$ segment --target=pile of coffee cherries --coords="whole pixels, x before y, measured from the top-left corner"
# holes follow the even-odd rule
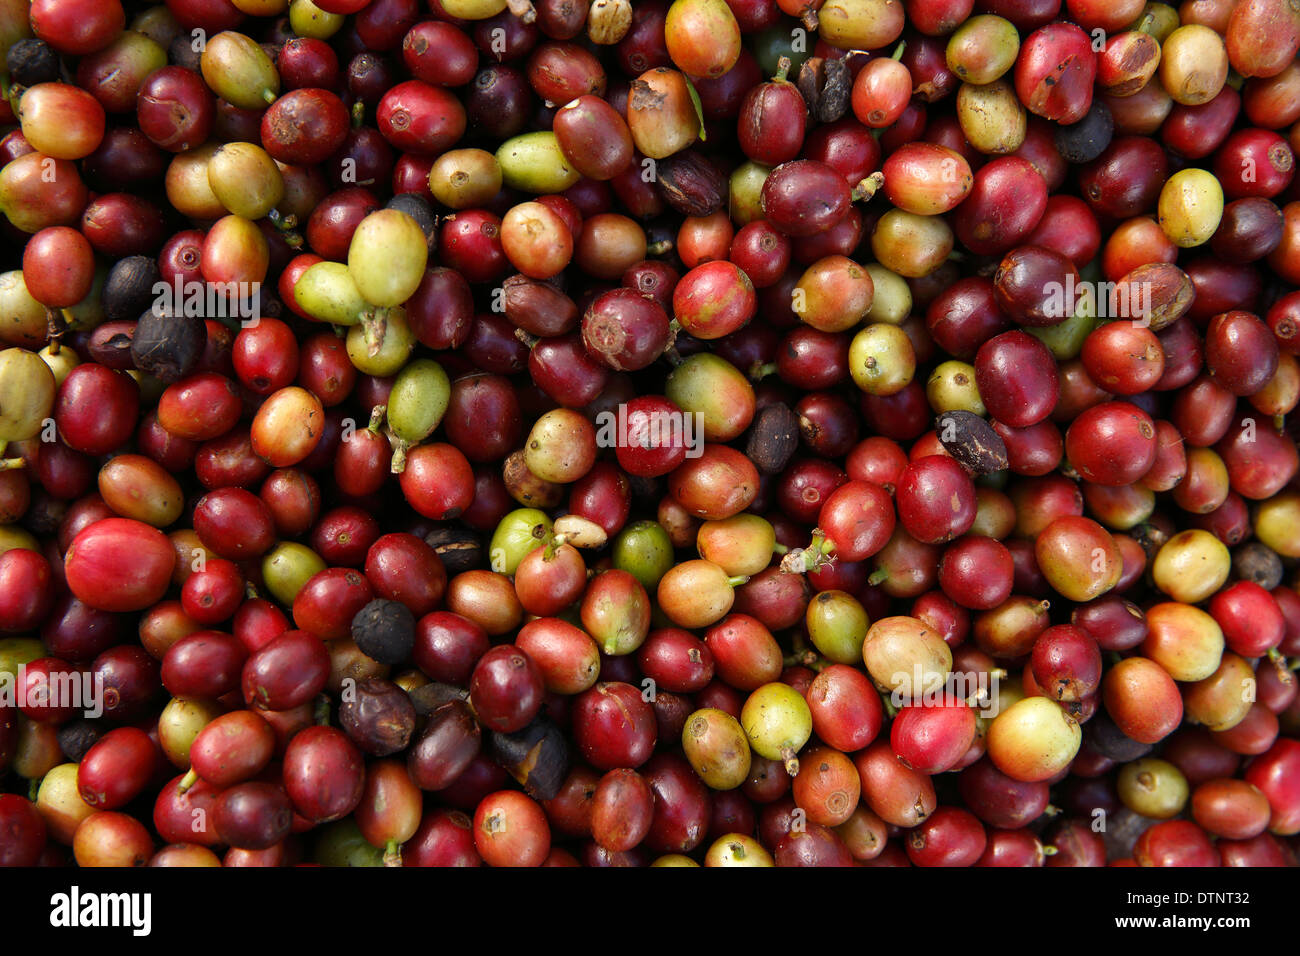
[[[1289,0],[351,0],[0,0],[0,667],[0,865],[101,866],[1218,866],[1294,866],[1300,843],[1300,483],[1294,411],[1300,398],[1300,6]]]

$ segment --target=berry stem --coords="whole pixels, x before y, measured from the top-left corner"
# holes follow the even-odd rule
[[[798,775],[800,767],[799,761],[793,748],[787,745],[781,748],[780,754],[785,768],[787,772],[792,778]]]
[[[853,191],[851,195],[852,201],[869,200],[884,186],[884,176],[882,172],[877,171],[863,179]]]

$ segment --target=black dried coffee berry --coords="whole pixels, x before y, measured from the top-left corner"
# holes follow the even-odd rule
[[[131,340],[130,355],[137,369],[153,375],[166,384],[177,381],[192,371],[201,358],[207,341],[206,327],[203,321],[195,317],[159,314],[148,309],[140,317]]]
[[[113,265],[105,281],[103,300],[106,317],[110,320],[134,320],[150,307],[156,297],[155,286],[162,278],[155,259],[145,256],[137,255],[121,259]]]
[[[436,528],[425,535],[425,541],[433,549],[442,562],[448,576],[452,577],[465,571],[483,568],[485,564],[486,553],[480,537],[472,531],[447,524]]]
[[[1284,567],[1280,556],[1272,549],[1260,542],[1249,542],[1238,547],[1233,554],[1232,567],[1234,575],[1240,579],[1253,582],[1267,590],[1272,590],[1281,584],[1284,574]]]
[[[490,736],[491,751],[495,761],[514,777],[531,797],[538,800],[552,799],[558,794],[570,768],[570,751],[563,733],[555,723],[543,715],[539,715],[534,721],[520,731],[507,734],[492,732]]]
[[[1097,158],[1110,144],[1114,130],[1112,114],[1106,105],[1098,99],[1094,101],[1087,115],[1077,123],[1058,127],[1055,133],[1055,145],[1061,156],[1071,163],[1087,163]]]
[[[48,82],[56,82],[61,78],[58,56],[50,46],[40,39],[25,38],[14,43],[7,52],[5,66],[11,82],[16,85],[26,87]]]
[[[964,410],[945,411],[935,419],[935,428],[940,442],[948,453],[974,475],[988,474],[1008,468],[1008,457],[1005,442],[984,418]]]
[[[421,195],[411,192],[404,192],[395,196],[387,203],[386,208],[393,209],[406,213],[418,224],[427,237],[431,251],[436,247],[439,220],[430,203]]]
[[[1129,738],[1104,712],[1099,712],[1084,725],[1084,735],[1090,746],[1099,753],[1108,758],[1121,763],[1135,760],[1151,752],[1152,746]]]
[[[381,663],[392,665],[400,663],[408,659],[413,649],[415,622],[412,612],[402,603],[385,599],[374,599],[355,615],[350,626],[353,639],[364,654]]]
[[[764,474],[774,474],[784,469],[799,446],[800,426],[799,419],[789,407],[781,403],[775,403],[763,409],[757,416],[749,431],[746,453],[757,469]]]
[[[93,721],[85,719],[78,719],[66,724],[59,729],[57,737],[60,749],[69,761],[80,762],[86,753],[100,738],[105,731]]]

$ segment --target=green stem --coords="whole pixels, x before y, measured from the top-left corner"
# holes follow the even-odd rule
[[[906,49],[907,45],[906,41],[901,41],[891,54],[891,60],[900,61]]]
[[[836,551],[834,543],[827,538],[822,530],[818,529],[814,529],[811,547],[815,549],[819,554],[825,557],[832,556]]]
[[[781,755],[786,771],[792,778],[797,776],[799,772],[800,766],[795,750],[789,746],[781,748]]]
[[[386,405],[380,404],[372,407],[368,428],[372,432],[379,433],[386,414]]]
[[[555,559],[559,547],[569,542],[569,536],[562,533],[551,536],[544,548],[543,557],[543,562],[549,562]],[[539,525],[539,528],[544,527]]]
[[[787,56],[782,55],[778,60],[778,69],[773,79],[773,82],[781,83],[788,82],[787,76],[792,64],[791,59]]]
[[[780,564],[782,570],[788,573],[805,573],[813,571],[832,560],[835,552],[834,543],[829,540],[821,529],[814,529],[811,542],[807,548],[799,548],[787,551]]]
[[[273,208],[268,212],[267,217],[280,232],[288,232],[294,229],[298,223],[297,218],[294,214],[285,215]]]
[[[733,576],[728,578],[728,583],[733,589],[741,586],[748,582],[750,577],[746,575],[744,576]]]
[[[411,447],[409,443],[402,439],[393,437],[393,452],[391,460],[390,470],[392,474],[402,474],[405,469],[408,449]]]
[[[852,201],[871,200],[884,184],[884,176],[882,172],[878,171],[863,179],[853,191],[851,196]]]
[[[178,785],[178,793],[184,795],[199,779],[197,772],[191,767],[187,772]]]
[[[385,867],[402,867],[402,862],[401,853],[399,844],[394,840],[389,840],[386,846],[383,861]]]

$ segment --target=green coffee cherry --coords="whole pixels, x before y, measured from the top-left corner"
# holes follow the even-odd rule
[[[294,286],[294,298],[302,309],[316,320],[334,325],[351,326],[358,324],[371,307],[361,294],[346,264],[323,260],[308,267],[300,276]]]
[[[298,36],[326,40],[342,29],[346,19],[344,15],[329,13],[317,6],[310,0],[292,0],[289,9],[289,22],[293,33]]]
[[[274,64],[258,43],[246,34],[230,31],[223,31],[207,40],[200,58],[200,71],[209,88],[220,97],[238,108],[252,110],[261,110],[276,99],[280,90],[280,79]]]
[[[380,867],[384,865],[384,848],[375,847],[365,840],[358,825],[352,816],[324,827],[315,843],[314,861],[322,866],[333,867]]]
[[[326,568],[325,562],[312,550],[306,546],[295,542],[281,542],[263,557],[262,567],[263,579],[268,591],[282,605],[291,606],[298,593],[310,578]]]
[[[405,313],[400,309],[391,309],[382,315],[350,328],[346,338],[347,351],[352,364],[362,373],[378,377],[382,377],[396,374],[405,364],[417,341],[405,319]]]
[[[491,569],[500,574],[513,575],[521,561],[536,548],[546,545],[550,540],[553,528],[551,519],[542,510],[531,508],[520,508],[506,514],[497,525],[489,545],[489,558]]]
[[[862,648],[869,625],[869,618],[861,603],[844,591],[831,590],[818,593],[808,605],[805,620],[810,639],[821,654],[836,664],[856,665],[862,658]]]
[[[428,258],[428,238],[413,218],[400,210],[382,209],[371,213],[363,219],[352,236],[348,254],[348,269],[361,295],[371,304],[383,308],[399,306],[413,295],[424,277]]]
[[[974,367],[968,363],[957,360],[949,360],[936,366],[926,383],[927,400],[936,414],[951,411],[964,410],[980,416],[985,415],[986,410],[977,387]]]
[[[430,359],[419,359],[405,365],[396,377],[387,405],[387,416],[390,427],[401,443],[394,454],[404,460],[407,447],[424,440],[437,428],[447,410],[450,394],[450,384],[447,374],[438,363]],[[401,471],[401,462],[395,462],[395,469]]]
[[[859,331],[850,344],[849,357],[850,374],[861,391],[880,396],[893,395],[908,385],[912,380],[916,367],[915,351],[905,331],[899,327],[875,322]]]
[[[767,759],[781,760],[792,777],[798,775],[799,765],[796,754],[805,745],[812,733],[812,716],[804,697],[786,683],[773,682],[761,686],[752,693],[742,708],[741,723],[754,751]]]
[[[565,159],[553,132],[541,131],[518,135],[504,142],[495,155],[501,168],[502,178],[506,187],[534,194],[549,194],[561,192],[575,184],[582,177]]]
[[[662,577],[673,566],[674,560],[673,548],[667,532],[656,521],[642,520],[625,527],[615,538],[612,554],[612,565],[633,575],[647,591],[653,593]]]

